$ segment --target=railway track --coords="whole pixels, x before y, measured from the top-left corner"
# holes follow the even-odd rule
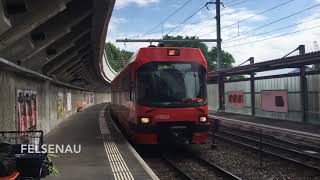
[[[239,145],[253,150],[285,160],[320,172],[320,157],[316,155],[311,154],[301,151],[292,148],[292,143],[291,147],[278,144],[280,143],[271,143],[273,142],[263,140],[262,136],[257,135],[256,137],[245,135],[245,133],[234,132],[223,129],[216,133],[215,137],[223,141]],[[288,143],[287,141],[283,144]]]
[[[289,128],[283,128],[275,126],[244,121],[235,119],[217,116],[211,115],[209,115],[209,121],[213,122],[214,124],[215,120],[219,120],[219,123],[221,126],[231,128],[245,131],[249,131],[253,133],[261,133],[258,131],[263,131],[261,132],[265,135],[275,136],[273,137],[282,141],[286,141],[292,144],[296,144],[296,146],[305,147],[303,146],[310,148],[319,150],[320,148],[319,143],[320,145],[320,135],[312,133],[294,130]]]
[[[183,171],[182,169],[175,165],[175,163],[166,157],[164,155],[162,158],[165,163],[169,165],[180,177],[181,179],[186,180],[193,180],[194,178]]]
[[[222,132],[224,130],[238,133],[239,134],[245,134],[249,137],[254,137],[252,138],[258,137],[262,137],[264,141],[269,142],[275,145],[278,145],[288,147],[288,148],[297,150],[302,152],[306,150],[318,152],[320,153],[320,148],[310,144],[308,145],[302,143],[302,140],[297,142],[284,137],[271,134],[267,134],[262,132],[259,132],[259,129],[255,129],[257,130],[254,132],[250,130],[246,130],[234,128],[226,126],[223,126],[222,128]],[[261,128],[260,131],[263,131]]]
[[[178,173],[180,178],[187,180],[208,179],[224,179],[237,180],[241,180],[241,178],[235,175],[219,166],[214,163],[199,156],[195,154],[190,153],[186,155],[184,155],[182,161],[180,158],[180,160],[175,157],[173,158],[168,155],[164,155],[162,158],[168,165]]]
[[[316,158],[320,158],[320,148],[314,147],[316,146],[302,144],[298,142],[293,141],[273,135],[269,135],[262,133],[257,132],[253,132],[246,130],[237,129],[226,127],[222,127],[222,132],[224,132],[239,135],[243,134],[246,138],[247,137],[258,140],[257,139],[257,137],[261,138],[265,142],[270,144],[267,145],[275,146],[286,147],[286,149],[289,149],[297,151],[307,155],[313,156]],[[314,152],[314,154],[313,154],[309,152]]]

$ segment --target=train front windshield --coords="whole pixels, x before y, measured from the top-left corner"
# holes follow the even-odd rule
[[[204,67],[198,64],[192,63],[177,63],[157,62],[154,62],[143,65],[138,71],[137,74],[137,99],[139,104],[154,107],[192,107],[199,106],[207,104],[206,85],[206,72]]]

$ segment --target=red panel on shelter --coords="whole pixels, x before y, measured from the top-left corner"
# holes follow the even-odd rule
[[[288,112],[288,92],[285,90],[265,90],[261,91],[261,107],[263,111],[278,112]]]
[[[243,108],[244,104],[244,95],[243,91],[229,91],[228,94],[228,103],[231,108]]]

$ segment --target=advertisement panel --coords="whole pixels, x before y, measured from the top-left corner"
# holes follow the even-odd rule
[[[276,112],[288,112],[288,92],[285,90],[265,90],[261,91],[261,108],[263,111]]]
[[[30,126],[32,129],[36,129],[37,121],[37,95],[36,91],[30,91],[31,95],[31,117]]]
[[[228,94],[228,105],[232,108],[243,108],[244,104],[244,95],[243,91],[229,91]]]
[[[90,104],[90,97],[89,93],[85,93],[86,100],[86,104]]]
[[[64,111],[64,96],[63,92],[58,92],[57,107],[57,117],[59,118],[63,116],[65,112]]]
[[[29,129],[31,122],[32,109],[31,106],[31,91],[27,90],[25,90],[24,93],[25,100],[26,110],[26,115],[27,125],[28,129]]]
[[[71,92],[68,92],[67,95],[67,110],[68,112],[72,111],[72,105]]]
[[[85,93],[83,93],[83,104],[87,105],[88,104],[87,101],[87,94]]]
[[[37,120],[37,92],[32,90],[29,90],[17,89],[17,100],[16,104],[17,110],[17,121],[18,131],[36,130]]]
[[[90,98],[90,103],[93,104],[94,102],[94,93],[91,93]]]

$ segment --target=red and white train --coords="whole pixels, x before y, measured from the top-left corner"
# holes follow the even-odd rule
[[[113,117],[116,118],[130,139],[137,144],[154,144],[172,142],[176,143],[199,144],[204,143],[208,138],[208,131],[209,127],[206,83],[207,75],[207,65],[204,57],[200,49],[196,48],[147,47],[139,49],[139,51],[133,55],[126,67],[116,76],[112,83],[112,97],[111,112]]]

